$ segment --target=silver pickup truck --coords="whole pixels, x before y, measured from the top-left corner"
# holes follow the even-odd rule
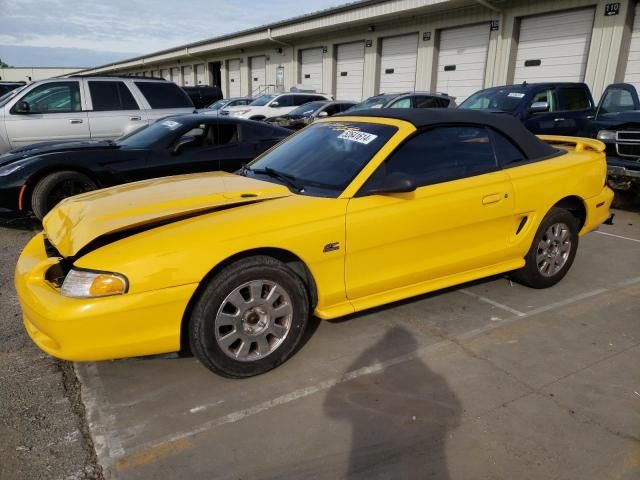
[[[34,82],[12,91],[0,97],[0,154],[16,148],[43,141],[69,141],[114,139],[148,124],[157,119],[168,115],[193,112],[194,106],[185,92],[174,83],[157,78],[98,76],[69,76],[69,77],[50,79]]]

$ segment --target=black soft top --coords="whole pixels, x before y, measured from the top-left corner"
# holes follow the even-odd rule
[[[412,124],[418,129],[444,125],[458,125],[462,124],[487,126],[501,133],[512,140],[515,144],[519,146],[528,159],[533,160],[557,155],[563,152],[540,140],[524,126],[521,122],[511,115],[503,113],[490,113],[472,110],[427,108],[423,109],[396,109],[385,108],[377,109],[360,110],[352,113],[345,112],[332,116],[336,118],[347,116],[370,117],[381,117],[406,121]]]

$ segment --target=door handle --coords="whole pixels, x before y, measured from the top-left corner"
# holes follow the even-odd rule
[[[69,122],[71,124],[82,124],[83,122],[83,120],[81,119],[70,119]]]
[[[140,121],[141,119],[141,117],[139,116],[131,116],[130,115],[129,120],[134,121]]]
[[[493,193],[495,194],[490,194],[483,197],[482,200],[482,204],[485,205],[493,204],[499,202],[503,198],[503,194],[499,193]]]

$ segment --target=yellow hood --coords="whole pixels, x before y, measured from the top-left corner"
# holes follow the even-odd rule
[[[142,181],[87,193],[64,200],[44,218],[43,225],[46,236],[61,254],[66,257],[76,255],[84,246],[101,236],[173,218],[221,207],[289,196],[291,192],[284,186],[223,172],[183,175]]]

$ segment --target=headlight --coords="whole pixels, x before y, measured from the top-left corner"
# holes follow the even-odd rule
[[[229,111],[229,114],[232,116],[241,116],[246,114],[250,112],[252,110],[247,109],[245,110],[241,110]]]
[[[603,141],[615,141],[616,139],[616,133],[615,131],[605,130],[600,130],[597,134],[597,139]]]
[[[128,282],[125,276],[116,273],[106,272],[89,271],[85,270],[71,269],[64,280],[61,289],[61,295],[74,298],[87,298],[100,297],[123,294],[128,290]]]

